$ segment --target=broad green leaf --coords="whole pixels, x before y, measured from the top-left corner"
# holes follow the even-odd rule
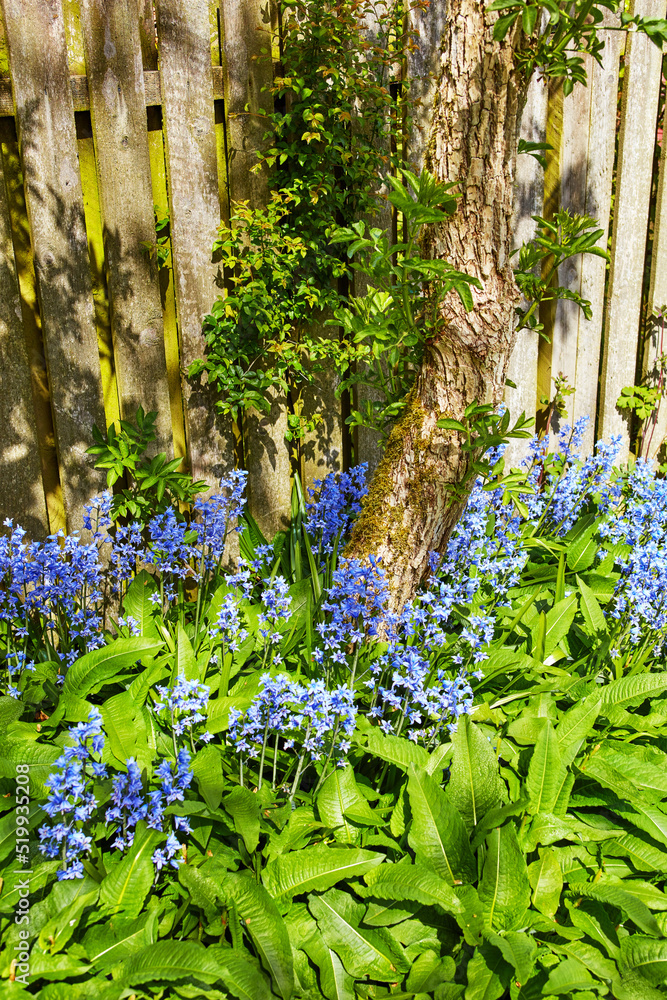
[[[256,850],[259,842],[261,801],[257,794],[245,787],[237,786],[225,799],[223,804],[225,809],[232,818],[237,834],[242,837],[247,851],[251,854]]]
[[[575,593],[560,601],[547,613],[544,652],[546,658],[554,651],[558,644],[567,634],[574,619],[577,607],[577,597]]]
[[[556,729],[556,733],[563,762],[566,766],[573,761],[583,741],[593,730],[600,708],[600,698],[596,695],[590,695],[578,702],[563,715]]]
[[[456,965],[453,959],[449,956],[442,958],[439,953],[432,949],[428,949],[420,954],[414,961],[406,980],[405,986],[408,993],[423,994],[432,994],[441,983],[453,979],[456,971]]]
[[[621,939],[620,945],[622,964],[629,969],[639,972],[654,986],[660,986],[667,978],[667,940],[658,940],[638,934],[633,934]]]
[[[590,567],[593,562],[598,549],[598,544],[592,537],[598,528],[598,524],[596,520],[583,531],[570,543],[567,553],[567,564],[569,570],[576,573],[584,571]]]
[[[133,953],[157,942],[157,910],[152,910],[143,913],[137,918],[133,920],[116,919],[112,922],[95,925],[88,930],[83,939],[82,944],[87,957],[91,964],[102,969],[110,968]]]
[[[197,751],[192,759],[191,768],[198,784],[200,793],[210,810],[216,810],[220,805],[225,784],[222,769],[222,756],[219,748],[214,745],[207,745]]]
[[[478,891],[487,925],[495,930],[510,930],[521,926],[530,901],[530,887],[524,854],[519,846],[515,828],[510,822],[491,832],[487,838],[487,852]]]
[[[447,913],[456,914],[463,912],[460,900],[447,883],[434,873],[432,869],[420,864],[386,863],[369,872],[364,879],[376,898],[400,901],[411,900],[427,906],[440,905]]]
[[[655,918],[646,905],[630,893],[619,887],[597,882],[599,883],[571,883],[567,894],[569,898],[585,897],[616,906],[625,912],[627,916],[631,918],[638,928],[646,933],[657,937],[661,936],[660,930]]]
[[[221,894],[228,900],[234,903],[238,914],[250,935],[260,955],[263,965],[270,974],[280,996],[287,1000],[291,997],[294,989],[294,976],[291,945],[287,929],[278,908],[264,886],[257,884],[251,876],[239,873],[229,875],[222,883]]]
[[[469,832],[482,819],[487,811],[500,805],[505,795],[505,787],[500,778],[497,760],[489,741],[471,721],[468,715],[463,715],[459,718],[456,732],[453,739],[454,745],[450,780],[447,787],[447,795],[462,817]]]
[[[431,865],[440,877],[444,879],[451,885],[475,881],[477,876],[477,867],[470,848],[465,826],[459,814],[435,779],[411,765],[408,772],[408,793],[412,818],[408,840],[418,860]]]
[[[623,975],[613,980],[612,987],[615,1000],[664,1000],[664,991],[652,987],[649,983],[640,973],[629,971]]]
[[[222,908],[221,898],[222,892],[220,881],[208,874],[206,862],[201,867],[185,864],[179,866],[178,873],[179,882],[185,887],[190,895],[193,905],[201,907],[209,920],[215,919]]]
[[[238,1000],[270,1000],[272,994],[266,981],[252,964],[233,951],[213,946],[205,946],[193,941],[164,940],[152,945],[129,958],[122,966],[121,980],[123,984],[134,985],[155,981],[163,981],[170,984],[181,979],[191,979],[213,985],[220,983]]]
[[[626,676],[614,681],[600,689],[601,703],[601,709],[606,714],[615,708],[626,708],[631,705],[638,705],[647,698],[664,692],[667,688],[667,671],[658,673],[648,673]]]
[[[191,643],[180,621],[177,627],[177,670],[179,676],[184,676],[188,681],[200,680],[200,673],[195,654]]]
[[[100,902],[106,911],[112,913],[120,911],[126,913],[128,917],[138,914],[153,883],[155,872],[151,857],[156,847],[165,838],[161,832],[146,829],[142,834],[137,834],[133,845],[121,861],[110,870],[100,884]]]
[[[111,751],[118,761],[125,765],[130,756],[136,760],[140,769],[149,766],[154,754],[148,744],[148,736],[142,710],[133,700],[127,690],[106,700],[100,708],[106,733]]]
[[[322,891],[346,879],[361,876],[383,862],[384,854],[353,848],[335,848],[322,845],[317,845],[284,855],[280,855],[266,865],[263,872],[263,883],[272,897],[291,896],[314,890]]]
[[[52,954],[56,954],[64,949],[77,928],[84,911],[88,908],[95,906],[99,893],[99,884],[87,875],[69,884],[57,883],[48,895],[48,909],[52,916],[43,923],[39,931],[37,942],[40,948]]]
[[[564,995],[569,998],[577,990],[585,990],[597,982],[580,961],[574,958],[566,958],[550,971],[547,983],[543,988],[543,995]]]
[[[122,672],[139,661],[144,656],[150,656],[162,646],[161,642],[142,637],[115,639],[108,645],[85,654],[74,662],[68,670],[63,687],[63,694],[73,694],[80,699],[98,691]]]
[[[639,837],[631,834],[627,834],[606,845],[605,853],[614,856],[626,856],[630,858],[634,867],[640,871],[649,872],[658,872],[667,873],[667,854]]]
[[[353,809],[361,816],[366,815],[372,826],[377,822],[367,801],[359,789],[351,766],[347,763],[344,768],[336,768],[325,780],[317,797],[317,808],[323,824],[333,830],[337,840],[347,843],[355,843],[359,840],[360,830],[346,818],[346,811]]]
[[[384,929],[361,929],[360,925],[365,909],[365,905],[356,903],[349,893],[334,888],[322,895],[310,895],[308,901],[309,908],[316,919],[326,945],[336,953],[349,973],[354,976],[363,977],[369,976],[382,982],[394,982],[400,978],[399,973],[407,972],[409,966],[399,946]]]
[[[538,948],[534,937],[524,932],[511,931],[504,935],[494,933],[490,934],[487,940],[499,950],[504,958],[514,969],[517,981],[525,984],[532,976],[536,961]]]
[[[616,959],[619,954],[619,941],[616,929],[605,906],[596,900],[580,898],[574,904],[570,899],[565,902],[572,924],[583,931],[590,938],[602,946],[610,957]]]
[[[141,636],[159,641],[160,637],[154,620],[155,606],[149,598],[159,590],[154,577],[143,568],[130,583],[123,601],[123,616],[132,617],[138,626]]]
[[[487,943],[485,943],[476,948],[467,968],[467,986],[465,992],[465,1000],[497,1000],[504,995],[510,983],[513,968],[507,963],[498,949]]]
[[[593,637],[599,634],[607,635],[608,631],[608,627],[606,619],[598,601],[594,593],[578,575],[577,580],[581,595],[580,609],[585,622],[590,633]]]
[[[391,735],[384,735],[379,729],[375,728],[368,735],[366,746],[369,753],[406,771],[411,763],[422,768],[426,768],[429,761],[429,756],[424,748],[405,739]]]
[[[561,787],[565,779],[566,772],[562,762],[556,733],[550,721],[546,720],[535,746],[529,765],[526,786],[531,801],[529,811],[532,815],[541,812],[552,812]]]
[[[532,891],[532,905],[538,910],[552,919],[558,908],[563,887],[563,878],[562,871],[555,852],[549,848],[541,850],[539,859],[528,866],[528,876]]]
[[[0,696],[0,726],[4,730],[8,724],[20,718],[23,713],[25,706],[21,700],[8,696]]]
[[[315,921],[312,922],[316,932],[304,942],[303,947],[308,956],[319,969],[319,980],[322,992],[328,1000],[356,1000],[356,994],[354,988],[354,978],[346,970],[336,952],[325,943],[317,928]]]
[[[249,695],[222,697],[217,697],[209,703],[209,707],[206,725],[207,730],[214,734],[221,732],[227,729],[229,725],[229,713],[231,709],[235,709],[243,713],[249,708],[252,702],[252,697],[250,693]]]

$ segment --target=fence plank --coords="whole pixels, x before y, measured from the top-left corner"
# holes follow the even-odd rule
[[[410,103],[417,102],[412,114],[413,124],[408,149],[408,162],[411,170],[421,172],[429,139],[429,132],[440,69],[440,49],[447,22],[447,4],[438,2],[432,4],[425,10],[411,8],[408,12],[408,22],[410,29],[414,32],[415,44],[407,57],[407,72],[409,83]]]
[[[254,173],[251,168],[257,163],[257,152],[262,146],[266,125],[259,113],[273,111],[272,97],[265,88],[272,80],[271,60],[262,54],[262,49],[270,50],[270,12],[267,0],[221,0],[220,9],[222,18],[225,91],[225,107],[227,122],[228,183],[231,203],[247,200],[255,208],[266,204],[268,191],[265,173]],[[287,428],[287,414],[284,397],[270,389],[266,395],[271,407],[269,416],[254,412],[248,413],[243,425],[243,441],[250,509],[266,536],[271,538],[277,529],[287,524],[290,507],[290,455],[285,439]]]
[[[312,432],[306,434],[302,444],[302,471],[303,481],[306,486],[312,486],[315,480],[321,480],[331,472],[340,471],[343,466],[343,428],[341,402],[334,393],[339,383],[338,374],[331,368],[316,375],[312,383],[303,390],[304,403],[303,412],[306,417],[317,415],[322,419]],[[314,333],[324,338],[338,337],[338,328],[326,326],[321,323],[315,326]]]
[[[81,7],[103,224],[116,375],[121,417],[132,420],[140,404],[145,412],[157,411],[155,450],[173,456],[171,421],[165,358],[163,322],[156,259],[145,248],[156,246],[141,48],[136,0],[82,0]]]
[[[505,387],[505,400],[513,418],[517,419],[523,411],[530,418],[535,416],[537,405],[537,375],[539,335],[527,329],[518,332],[517,341],[509,361],[507,377],[516,384],[516,388]],[[534,238],[536,226],[532,216],[543,215],[544,189],[544,170],[533,156],[523,154],[517,157],[514,210],[514,248],[518,247]],[[546,83],[534,76],[530,84],[521,122],[520,136],[527,142],[545,142],[548,91]],[[508,468],[519,465],[527,453],[528,443],[524,439],[509,442],[505,455]]]
[[[20,298],[11,233],[11,224],[3,168],[0,159],[0,369],[2,373],[3,391],[0,395],[0,474],[2,485],[0,492],[0,522],[7,517],[18,517],[21,524],[32,538],[43,537],[49,530],[39,451],[38,435],[33,404],[31,377],[22,320]]]
[[[208,0],[160,0],[156,5],[170,210],[170,220],[174,276],[181,345],[181,363],[184,369],[204,353],[205,343],[202,333],[202,319],[209,312],[216,295],[215,278],[218,268],[211,263],[211,250],[220,216],[218,190]],[[187,440],[193,476],[207,481],[212,488],[233,464],[233,444],[230,422],[220,418],[214,408],[215,396],[207,385],[195,386],[184,377],[183,384]]]
[[[143,65],[144,71],[156,71],[158,67],[158,57],[154,15],[153,0],[135,0],[138,6],[139,18],[139,28]]]
[[[643,374],[651,376],[654,385],[658,383],[658,377],[654,374],[660,365],[659,359],[667,353],[667,337],[665,333],[665,321],[667,317],[667,193],[665,189],[667,166],[667,140],[663,123],[663,130],[654,226],[649,295],[643,359]],[[645,457],[657,458],[667,435],[667,403],[663,396],[657,408],[645,424],[642,452]]]
[[[577,213],[585,213],[596,219],[603,233],[597,245],[606,248],[610,212],[616,126],[616,104],[620,48],[622,40],[620,33],[608,32],[600,66],[590,57],[585,57],[588,87],[577,86],[563,104],[563,137],[560,155],[561,185],[561,205]],[[570,425],[586,415],[589,419],[580,448],[583,454],[591,454],[595,441],[595,428],[606,272],[606,262],[602,259],[586,253],[561,266],[558,283],[576,291],[591,302],[592,318],[587,320],[577,304],[563,300],[558,303],[553,333],[552,372],[565,371],[576,390],[568,408]],[[605,23],[614,24],[618,19],[605,11]]]
[[[102,425],[104,420],[99,361],[77,154],[73,107],[68,72],[62,11],[59,0],[3,0],[21,153],[24,171],[27,208],[33,242],[42,322],[54,416],[55,431],[68,529],[82,525],[82,504],[106,482],[85,453],[93,424]]]
[[[633,32],[627,38],[623,87],[612,246],[612,257],[605,331],[598,436],[608,439],[612,434],[622,434],[622,445],[618,461],[625,461],[629,453],[628,418],[617,410],[616,403],[622,388],[635,382],[636,356],[648,211],[651,185],[656,120],[662,62],[662,53],[646,36]],[[632,13],[661,18],[665,16],[665,0],[636,0]]]

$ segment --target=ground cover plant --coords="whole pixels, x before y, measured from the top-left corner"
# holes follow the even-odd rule
[[[92,542],[56,536],[39,545],[10,523],[0,543],[2,675],[0,758],[0,996],[80,997],[399,998],[649,998],[664,995],[667,978],[667,673],[664,669],[667,486],[643,461],[624,471],[613,468],[614,444],[583,460],[576,456],[578,432],[564,432],[555,455],[535,440],[522,493],[494,487],[502,449],[487,456],[490,478],[479,480],[443,558],[433,557],[430,584],[399,615],[388,612],[381,564],[345,562],[339,555],[364,493],[364,469],[326,480],[308,504],[295,486],[291,529],[268,542],[242,513],[244,473],[232,475],[215,498],[194,500],[191,517],[172,506],[138,523],[111,519],[111,496],[96,498],[87,513]],[[226,565],[225,544],[238,521],[242,560]],[[25,879],[29,885],[29,920],[23,920]]]

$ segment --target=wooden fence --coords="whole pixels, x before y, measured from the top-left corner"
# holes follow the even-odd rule
[[[265,181],[250,171],[264,131],[254,112],[267,105],[270,62],[254,59],[268,43],[275,13],[268,0],[1,0],[0,94],[0,517],[16,517],[33,536],[81,525],[81,505],[106,483],[85,454],[92,426],[134,415],[138,405],[158,411],[159,449],[189,458],[194,476],[213,484],[236,462],[235,428],[215,414],[211,391],[182,377],[184,369],[203,352],[201,322],[218,293],[210,250],[219,222],[237,199],[261,203]],[[590,85],[563,99],[562,91],[534,80],[522,126],[523,137],[553,144],[546,172],[529,156],[520,157],[517,174],[517,239],[532,236],[532,217],[562,206],[596,216],[607,233],[613,191],[612,266],[592,256],[566,264],[559,280],[592,301],[593,317],[589,322],[570,302],[561,302],[548,322],[551,344],[522,332],[509,371],[518,388],[506,390],[511,411],[535,413],[559,370],[577,387],[569,414],[592,416],[586,447],[598,436],[621,433],[626,457],[630,442],[628,420],[614,405],[622,387],[635,382],[638,356],[647,370],[662,351],[660,328],[640,321],[667,302],[667,197],[664,193],[665,143],[656,184],[653,168],[663,57],[645,37],[611,32],[601,68],[589,65]],[[263,527],[271,532],[289,507],[290,460],[285,438],[286,412],[280,398],[273,398],[271,416],[250,415],[242,430],[251,506]],[[308,483],[341,465],[350,448],[331,380],[310,396],[326,420],[305,445],[303,474]],[[428,14],[411,13],[420,42],[407,61],[412,91],[421,97],[426,120],[437,68],[437,42],[444,17],[443,0],[435,0]],[[154,206],[169,216],[172,269],[160,269],[145,247],[155,245]],[[359,433],[354,443],[354,460],[375,463],[380,452],[372,435]],[[636,12],[663,18],[666,0],[636,0]],[[426,132],[417,128],[408,159],[419,166]],[[661,414],[652,441],[655,449],[667,432],[667,414]],[[651,262],[649,296],[641,294],[648,251]]]

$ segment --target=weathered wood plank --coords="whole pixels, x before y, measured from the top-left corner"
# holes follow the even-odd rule
[[[263,0],[221,0],[220,11],[222,19],[225,92],[225,111],[227,119],[227,166],[230,201],[234,202],[249,200],[253,207],[265,206],[268,195],[266,174],[251,171],[257,162],[257,151],[262,147],[266,125],[259,112],[273,110],[271,94],[265,89],[272,79],[272,62],[262,55],[262,49],[270,50],[271,21],[268,3]],[[282,395],[271,389],[266,395],[270,405],[270,413],[249,412],[243,424],[243,441],[250,509],[265,534],[270,537],[288,522],[290,507],[290,456],[285,437],[288,428],[286,402]]]
[[[606,248],[609,221],[616,127],[616,103],[621,35],[614,31],[606,36],[601,67],[591,57],[585,57],[588,87],[577,86],[563,104],[563,142],[561,148],[561,205],[574,212],[587,214],[596,219],[603,233],[597,245]],[[582,454],[590,454],[594,446],[606,270],[605,260],[587,253],[574,259],[560,269],[559,283],[576,291],[591,302],[592,317],[589,322],[575,303],[564,301],[558,302],[553,333],[552,373],[564,370],[576,390],[568,407],[570,425],[585,415],[589,418],[581,448]],[[605,22],[614,23],[614,18],[605,11]]]
[[[139,27],[135,0],[81,0],[93,132],[99,181],[116,375],[121,416],[132,421],[140,405],[145,412],[156,411],[156,440],[151,450],[173,454],[170,408],[166,370],[163,325],[156,256],[145,248],[156,246]]]
[[[606,439],[615,434],[623,435],[619,461],[625,461],[629,453],[628,418],[617,410],[616,403],[622,388],[635,382],[636,356],[648,212],[662,60],[662,52],[645,36],[631,31],[627,39],[625,60],[612,244],[612,257],[604,341],[604,349],[599,412],[599,436]],[[635,0],[633,12],[645,16],[661,18],[665,16],[665,0]]]
[[[667,138],[663,132],[655,213],[648,308],[648,319],[644,345],[643,374],[651,376],[652,383],[657,384],[660,364],[659,359],[667,353],[667,332],[665,328],[667,321],[667,193],[665,189],[667,168]],[[642,451],[645,457],[656,458],[667,436],[667,400],[662,398],[658,408],[645,423]]]
[[[419,173],[422,168],[429,139],[430,125],[439,76],[439,65],[441,40],[446,29],[447,13],[447,5],[443,2],[434,2],[426,10],[410,9],[408,13],[408,23],[415,36],[415,45],[407,57],[407,73],[410,86],[410,103],[417,102],[412,114],[413,118],[412,132],[408,146],[408,162],[411,169]]]
[[[144,72],[149,71],[156,71],[158,67],[157,39],[156,35],[153,4],[153,0],[136,0],[139,16],[139,31]]]
[[[33,402],[38,440],[39,456],[50,532],[67,529],[59,471],[45,353],[40,320],[33,252],[26,212],[25,192],[14,118],[1,118],[0,123],[0,137],[4,176],[10,214],[13,246],[19,287],[22,323],[31,376]]]
[[[23,327],[19,289],[11,233],[11,223],[2,162],[0,158],[0,368],[3,388],[0,401],[0,523],[8,517],[13,518],[24,527],[31,538],[39,538],[48,533],[48,521],[39,451],[39,443],[33,403],[32,383]]]
[[[156,5],[170,207],[170,219],[174,275],[181,347],[181,363],[184,369],[204,353],[205,343],[202,333],[202,319],[209,311],[217,293],[215,282],[217,267],[211,263],[211,250],[220,216],[218,191],[208,1],[204,0],[160,0]],[[223,474],[233,465],[233,444],[230,424],[214,412],[215,396],[207,385],[194,385],[184,377],[183,384],[187,440],[193,476],[215,487]]]
[[[77,153],[74,114],[67,63],[63,19],[59,0],[3,0],[20,147],[25,179],[27,211],[31,229],[45,348],[46,352],[63,493],[68,529],[73,530],[82,524],[82,506],[91,495],[104,486],[105,479],[85,453],[90,443],[92,424],[104,425],[100,370]]]
[[[509,361],[507,377],[516,384],[516,388],[505,387],[505,400],[514,421],[524,412],[529,417],[535,417],[537,406],[537,374],[539,335],[526,329],[518,332],[517,341]],[[544,170],[532,155],[523,154],[517,157],[514,214],[514,247],[518,248],[535,237],[536,225],[531,216],[543,214],[544,189]],[[530,84],[521,123],[521,139],[532,142],[545,142],[548,88],[544,82],[534,77]],[[523,439],[509,442],[505,455],[507,467],[518,466],[527,453],[528,442]]]
[[[303,412],[307,419],[316,414],[320,421],[312,432],[307,432],[302,443],[302,474],[304,485],[312,486],[315,481],[324,479],[330,472],[340,471],[343,466],[343,427],[341,401],[336,397],[335,392],[339,382],[337,374],[333,369],[329,368],[314,377],[314,382],[303,390],[304,405]],[[314,334],[323,338],[338,337],[338,328],[324,325],[323,321],[314,327]]]

